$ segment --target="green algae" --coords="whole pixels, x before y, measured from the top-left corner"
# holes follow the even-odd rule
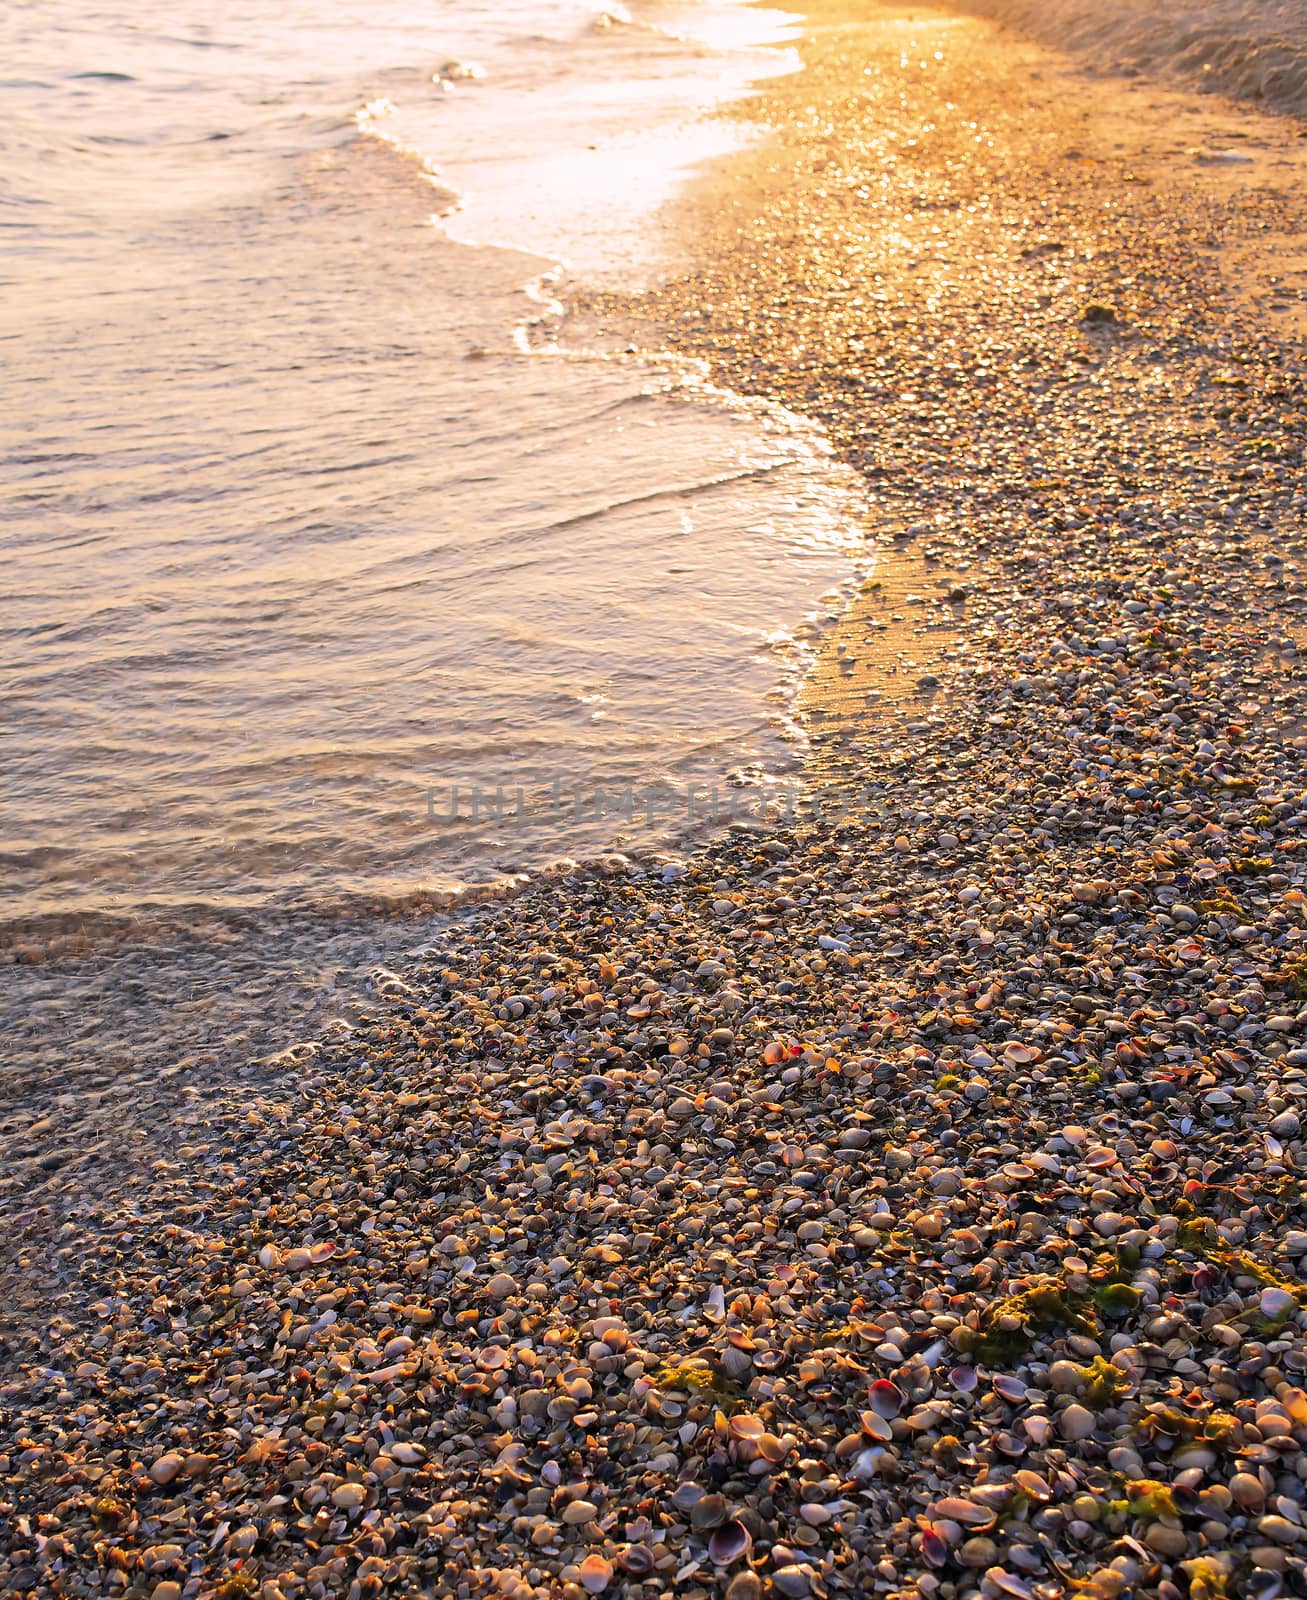
[[[692,1357],[681,1361],[665,1363],[654,1374],[651,1381],[659,1390],[684,1392],[695,1396],[711,1398],[724,1409],[739,1406],[744,1394],[741,1386],[705,1359]]]
[[[1229,1565],[1224,1561],[1208,1557],[1199,1557],[1179,1563],[1180,1569],[1187,1579],[1189,1600],[1229,1600],[1232,1574]]]
[[[1100,1313],[1116,1318],[1124,1317],[1137,1307],[1142,1297],[1140,1291],[1123,1282],[1110,1282],[1099,1287],[1094,1296],[1094,1304]]]
[[[1225,893],[1215,896],[1198,900],[1198,909],[1206,915],[1242,915],[1242,908],[1236,900]]]
[[[92,1521],[98,1526],[105,1529],[113,1528],[127,1517],[128,1513],[127,1507],[120,1501],[110,1496],[103,1496],[96,1500],[91,1510]]]
[[[1129,1392],[1130,1380],[1123,1370],[1102,1356],[1096,1356],[1089,1364],[1080,1368],[1085,1384],[1085,1397],[1096,1410],[1105,1409],[1118,1403]]]
[[[997,1302],[986,1309],[974,1334],[966,1343],[971,1352],[987,1363],[1008,1363],[1018,1360],[1027,1353],[1038,1333],[1062,1327],[1074,1332],[1095,1334],[1098,1326],[1088,1314],[1088,1297],[1071,1292],[1063,1278],[1045,1277],[1037,1280],[1028,1288]]]
[[[1172,1487],[1157,1480],[1144,1478],[1131,1481],[1126,1486],[1126,1499],[1125,1506],[1129,1514],[1148,1522],[1156,1521],[1165,1517],[1179,1520],[1180,1514]]]
[[[1158,1403],[1149,1406],[1145,1415],[1137,1424],[1138,1431],[1151,1440],[1160,1436],[1171,1441],[1206,1444],[1224,1452],[1232,1442],[1239,1423],[1231,1413],[1206,1409],[1200,1414],[1181,1410],[1174,1406]]]
[[[216,1600],[246,1600],[257,1593],[261,1585],[258,1579],[250,1572],[242,1571],[234,1574],[222,1582],[215,1591]]]
[[[1295,957],[1288,961],[1277,976],[1281,986],[1286,987],[1297,1000],[1307,1000],[1307,955]]]
[[[1232,1276],[1246,1277],[1263,1287],[1276,1288],[1292,1296],[1299,1305],[1307,1305],[1307,1287],[1290,1279],[1268,1263],[1247,1250],[1236,1249],[1223,1243],[1217,1225],[1210,1217],[1195,1214],[1181,1219],[1176,1238],[1179,1246]],[[1267,1319],[1267,1327],[1277,1326],[1282,1319]]]

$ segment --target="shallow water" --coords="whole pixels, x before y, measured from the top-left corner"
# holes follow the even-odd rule
[[[0,807],[6,921],[333,903],[355,896],[450,895],[571,853],[671,844],[687,830],[686,792],[775,782],[794,760],[785,689],[803,659],[795,634],[850,574],[859,506],[819,439],[795,420],[713,395],[690,372],[559,348],[551,299],[573,281],[637,282],[674,264],[655,215],[683,175],[727,138],[700,110],[786,62],[781,16],[733,5],[667,5],[609,19],[573,6],[410,7],[191,3],[161,27],[153,4],[56,1],[0,20],[12,116],[0,153],[6,259],[0,324],[11,403],[1,424],[5,781]],[[504,788],[511,801],[503,816],[470,801]],[[633,813],[592,795],[638,794]]]

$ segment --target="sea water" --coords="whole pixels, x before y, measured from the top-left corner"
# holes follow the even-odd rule
[[[649,355],[593,355],[559,337],[558,308],[578,286],[639,287],[681,267],[663,209],[689,174],[750,130],[710,111],[794,63],[789,18],[730,0],[655,0],[631,11],[578,4],[287,0],[44,0],[0,15],[6,120],[0,127],[0,333],[7,402],[0,419],[4,789],[0,790],[0,916],[25,938],[43,923],[311,906],[317,898],[446,896],[592,851],[665,847],[708,814],[686,797],[783,784],[797,753],[785,686],[803,660],[795,635],[851,572],[857,498],[815,434],[793,418],[716,393],[694,372]]]

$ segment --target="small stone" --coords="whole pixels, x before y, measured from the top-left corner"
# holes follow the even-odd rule
[[[1078,1442],[1088,1437],[1094,1431],[1096,1420],[1092,1413],[1083,1406],[1073,1403],[1060,1414],[1058,1426],[1063,1438],[1071,1442]]]
[[[1083,1369],[1075,1363],[1065,1360],[1059,1360],[1052,1363],[1048,1373],[1050,1385],[1054,1392],[1059,1394],[1078,1393],[1084,1387],[1084,1378]]]
[[[697,1531],[706,1531],[717,1527],[727,1520],[728,1507],[724,1497],[718,1494],[705,1494],[694,1503],[690,1510],[690,1524]]]
[[[569,1526],[578,1526],[589,1522],[594,1519],[597,1514],[597,1506],[591,1501],[584,1499],[579,1499],[569,1502],[564,1508],[562,1514],[562,1521]]]
[[[614,1574],[611,1564],[599,1554],[595,1553],[586,1557],[581,1563],[578,1570],[578,1577],[583,1587],[591,1594],[600,1594],[606,1589]]]
[[[724,1600],[761,1600],[762,1586],[760,1578],[750,1570],[736,1574],[727,1587]]]
[[[1160,1554],[1174,1558],[1184,1554],[1189,1544],[1188,1536],[1183,1529],[1158,1520],[1150,1524],[1145,1535],[1145,1542],[1150,1549]]]
[[[963,1566],[975,1570],[991,1568],[998,1559],[998,1548],[993,1540],[982,1536],[976,1536],[966,1540],[957,1551],[957,1559]]]
[[[158,1457],[148,1470],[149,1477],[156,1485],[163,1486],[172,1482],[181,1471],[185,1463],[185,1458],[178,1453],[170,1452]]]
[[[1259,1478],[1249,1473],[1241,1472],[1234,1474],[1229,1483],[1229,1490],[1236,1503],[1245,1510],[1255,1510],[1265,1502],[1266,1492]]]
[[[1282,1318],[1292,1313],[1298,1306],[1297,1298],[1291,1293],[1277,1287],[1267,1287],[1261,1291],[1259,1298],[1259,1308],[1262,1315],[1271,1318]]]

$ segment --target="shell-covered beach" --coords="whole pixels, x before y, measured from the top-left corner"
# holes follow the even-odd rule
[[[629,341],[704,363],[711,381],[809,417],[866,484],[879,565],[821,651],[804,691],[811,801],[800,818],[737,829],[677,863],[557,876],[424,929],[422,946],[377,976],[368,1015],[263,1059],[177,1073],[123,1121],[131,1162],[61,1143],[58,1107],[10,1113],[6,1139],[43,1179],[6,1197],[0,1579],[7,1594],[218,1600],[420,1595],[715,1600],[852,1596],[1193,1600],[1302,1594],[1307,1584],[1307,673],[1307,390],[1301,123],[1205,96],[1082,75],[1075,62],[946,10],[811,3],[802,68],[746,107],[773,135],[712,168],[676,208],[696,265],[643,297],[589,295],[571,311],[577,338]]]

